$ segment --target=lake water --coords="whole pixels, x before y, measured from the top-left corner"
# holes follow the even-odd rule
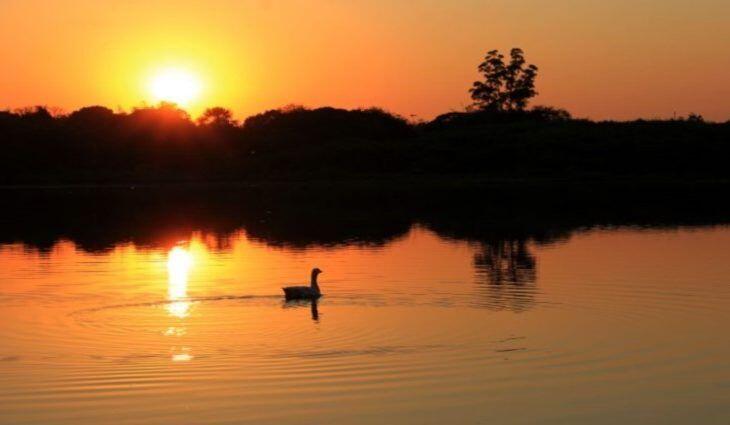
[[[243,227],[223,235],[194,230],[181,240],[156,244],[118,241],[94,250],[61,235],[48,244],[5,241],[0,248],[0,423],[5,424],[398,424],[617,424],[728,424],[730,418],[730,226],[705,226],[578,228],[557,238],[534,237],[465,239],[435,231],[432,226],[413,224],[377,242],[345,237],[337,243],[288,244],[273,236],[261,237]],[[280,287],[289,284],[305,284],[314,265],[324,270],[319,281],[326,295],[316,304],[283,302]]]

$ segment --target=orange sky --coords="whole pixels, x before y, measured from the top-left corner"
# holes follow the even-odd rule
[[[579,116],[617,119],[667,117],[697,112],[712,120],[730,120],[730,2],[726,0],[441,0],[400,1],[394,0],[206,0],[135,0],[117,1],[79,0],[0,0],[0,109],[42,104],[69,110],[96,103],[125,109],[153,100],[147,84],[159,68],[184,68],[201,78],[201,96],[190,108],[194,114],[204,106],[219,105],[233,109],[238,117],[293,103],[311,106],[331,105],[342,107],[380,106],[408,117],[432,118],[436,114],[462,108],[469,103],[467,89],[477,76],[476,66],[487,49],[521,46],[530,61],[540,66],[538,103],[564,107]]]

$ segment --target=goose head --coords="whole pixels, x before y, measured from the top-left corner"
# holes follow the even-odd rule
[[[311,277],[311,286],[317,290],[319,292],[319,288],[317,282],[317,276],[323,272],[319,268],[315,268],[312,270]]]

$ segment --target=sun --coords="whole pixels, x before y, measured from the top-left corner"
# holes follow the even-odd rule
[[[149,83],[149,89],[153,99],[156,102],[171,102],[181,106],[188,106],[199,97],[201,89],[201,83],[199,78],[194,74],[186,70],[177,68],[169,68],[158,71],[152,78]]]

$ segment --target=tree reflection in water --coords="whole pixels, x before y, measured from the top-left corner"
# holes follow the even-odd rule
[[[474,266],[479,281],[484,283],[487,296],[483,306],[498,310],[525,311],[535,304],[536,258],[530,251],[528,242],[524,240],[501,240],[501,241],[480,242],[474,257]]]
[[[201,186],[191,185],[136,187],[91,187],[2,190],[4,207],[0,209],[0,244],[20,242],[42,253],[48,253],[59,240],[72,240],[78,248],[88,252],[105,252],[120,244],[133,243],[137,246],[170,249],[180,240],[189,240],[192,234],[204,235],[207,246],[214,250],[227,250],[239,232],[245,232],[247,238],[272,246],[299,249],[312,247],[359,246],[380,247],[406,234],[417,224],[444,238],[468,242],[477,248],[473,259],[476,275],[486,294],[480,303],[489,308],[516,311],[528,310],[536,301],[536,259],[531,250],[533,245],[551,244],[570,237],[573,232],[599,227],[635,226],[654,227],[700,226],[727,223],[730,216],[730,202],[716,195],[728,189],[722,183],[687,186],[665,185],[615,184],[535,185],[503,184],[465,185],[457,180],[432,187],[419,183],[303,183]],[[316,306],[312,305],[312,319],[319,318]]]

